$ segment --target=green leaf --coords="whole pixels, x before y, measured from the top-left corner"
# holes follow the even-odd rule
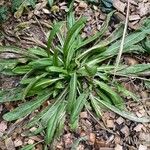
[[[38,69],[48,66],[52,65],[52,58],[40,58],[42,59],[34,60],[27,64],[30,66],[34,69]]]
[[[85,104],[88,97],[88,94],[86,93],[87,94],[84,93],[80,94],[80,95],[76,101],[74,102],[72,111],[70,117],[71,128],[74,129],[76,129],[78,124],[79,115]]]
[[[30,6],[34,7],[36,3],[36,0],[12,0],[12,9],[13,11],[17,10],[14,15],[16,18],[20,18],[23,12],[26,7]]]
[[[68,112],[72,112],[71,111],[73,107],[73,103],[74,104],[76,100],[77,88],[77,77],[76,73],[74,73],[71,78],[70,83],[69,93],[68,102],[67,108]]]
[[[51,118],[49,120],[47,125],[46,138],[45,140],[47,144],[51,143],[55,132],[57,127],[56,128],[57,123],[58,119],[57,121],[57,114],[58,116],[57,112],[57,108],[56,110],[53,114]]]
[[[105,47],[116,40],[122,36],[123,30],[124,29],[122,24],[119,24],[117,28],[114,30],[112,34],[105,39],[99,42],[96,43],[99,43],[95,45],[83,52],[84,53],[79,54],[79,57],[78,55],[77,59],[81,59],[83,58],[90,53],[91,53],[92,56],[93,51],[95,51],[99,53],[103,52],[103,51],[107,49],[104,49]]]
[[[111,110],[116,113],[123,117],[136,122],[146,123],[150,122],[150,117],[145,117],[139,118],[132,113],[125,111],[121,110],[110,104],[95,97],[95,99],[103,105]]]
[[[139,96],[138,96],[135,94],[131,92],[121,85],[119,83],[117,86],[118,92],[122,94],[123,96],[132,98],[134,101],[138,101],[139,100]]]
[[[25,74],[31,70],[32,70],[32,67],[28,65],[21,65],[23,66],[18,66],[13,69],[12,72],[16,74],[21,74],[19,75]]]
[[[144,81],[145,87],[148,89],[150,89],[150,81]]]
[[[0,46],[0,53],[8,53],[6,52],[11,53],[13,53],[21,55],[24,57],[29,58],[27,59],[32,58],[39,58],[37,56],[31,53],[30,53],[23,49],[17,47],[11,46]]]
[[[85,68],[88,73],[90,76],[94,76],[97,72],[97,66],[93,66],[85,65]]]
[[[7,19],[8,11],[7,7],[5,6],[0,6],[0,23],[6,20]]]
[[[47,75],[47,73],[43,73],[42,75],[38,76],[35,77],[25,89],[23,93],[23,94],[22,98],[25,99],[25,98],[28,93],[34,86],[39,80]]]
[[[31,53],[35,55],[44,57],[48,57],[47,53],[46,53],[45,49],[43,49],[39,47],[32,47],[34,48],[30,48],[27,50]]]
[[[111,104],[112,104],[112,100],[107,96],[109,95],[103,92],[107,92],[105,91],[100,90],[102,89],[98,90],[96,89],[96,91],[99,97],[103,100]]]
[[[127,49],[133,45],[143,40],[146,36],[146,32],[144,31],[138,31],[140,32],[131,33],[130,35],[126,36],[124,43],[124,49]],[[108,48],[106,51],[101,54],[104,58],[106,56],[110,56],[113,55],[114,57],[114,54],[118,53],[120,46],[121,41],[118,41],[116,42],[109,47]]]
[[[70,63],[72,60],[74,54],[76,50],[76,45],[77,47],[79,37],[79,33],[84,26],[84,22],[83,21],[81,25],[80,23],[80,25],[76,30],[76,32],[75,30],[69,42],[68,41],[69,46],[68,44],[68,49],[66,55],[67,55],[66,58],[64,57],[65,61],[66,60],[65,64],[67,69],[68,67],[69,69]],[[74,26],[69,30],[70,32],[72,30]],[[65,57],[65,53],[64,51],[64,55]]]
[[[2,72],[4,70],[8,69],[12,69],[18,64],[18,60],[14,59],[8,59],[10,60],[4,59],[0,59],[0,72]]]
[[[110,19],[114,12],[115,11],[112,12],[107,15],[107,19],[106,20],[103,24],[100,31],[96,34],[94,36],[90,37],[84,41],[80,44],[79,43],[79,47],[78,45],[76,49],[78,49],[92,42],[97,39],[102,37],[106,31],[107,31]]]
[[[125,106],[123,101],[121,97],[115,92],[106,84],[103,82],[97,81],[99,80],[94,80],[95,84],[96,84],[103,90],[107,93],[108,93],[111,99],[111,100],[115,106],[121,109],[123,109]]]
[[[84,137],[81,137],[76,140],[75,141],[72,145],[71,148],[71,150],[76,150],[78,146],[81,141],[87,141],[88,139],[88,137],[86,136],[82,136]]]
[[[21,88],[17,87],[17,88],[5,90],[0,91],[0,103],[3,102],[17,101],[22,99],[23,90],[25,89]]]
[[[47,53],[49,57],[50,55],[50,49],[52,42],[53,41],[56,34],[60,29],[62,27],[63,23],[64,22],[59,22],[55,24],[52,29],[48,38],[47,47]]]
[[[68,31],[67,36],[65,40],[64,46],[63,47],[64,57],[66,57],[68,53],[69,47],[72,43],[72,41],[74,41],[76,37],[76,36],[80,31],[78,29],[78,33],[76,31],[78,28],[83,27],[84,24],[86,20],[85,18],[82,18],[78,20],[72,27],[72,28]]]
[[[67,22],[69,30],[75,23],[74,11],[72,10],[71,9],[68,13],[67,18]]]
[[[52,142],[54,135],[54,134],[57,129],[58,121],[60,121],[61,116],[64,112],[66,105],[63,101],[61,104],[58,105],[60,105],[55,111],[50,119],[49,119],[47,127],[46,138],[46,142],[47,144]]]
[[[39,80],[33,87],[33,89],[44,88],[45,88],[60,80],[61,79],[63,78],[57,78],[51,79],[43,78]]]
[[[48,72],[61,73],[68,74],[67,70],[62,69],[64,68],[53,66],[49,66],[51,67],[47,67],[46,70]]]
[[[27,145],[20,149],[21,150],[33,150],[35,146],[35,144],[30,144],[28,145]]]
[[[56,130],[56,137],[59,137],[61,135],[65,125],[66,116],[65,112],[66,113],[65,111],[61,113],[59,118],[58,121],[57,126],[58,126]]]
[[[150,69],[150,65],[148,64],[135,64],[137,65],[128,66],[122,70],[118,71],[117,74],[127,75],[132,74],[139,75],[140,73],[144,73],[145,71],[149,71]]]
[[[51,8],[53,6],[54,0],[48,0],[48,3]]]
[[[102,114],[100,106],[99,107],[98,103],[94,98],[92,94],[90,94],[91,104],[96,113],[97,116],[100,117],[102,116]]]
[[[4,115],[3,114],[3,118],[7,121],[11,121],[19,119],[29,114],[39,107],[40,107],[42,103],[48,99],[51,94],[52,93],[46,94],[48,93],[43,93],[43,95],[37,96],[35,99],[35,100],[27,102],[26,102],[22,104],[21,105],[10,112],[9,112]]]
[[[150,54],[150,37],[146,37],[146,39],[142,41],[143,46],[146,51]]]
[[[53,61],[53,65],[58,67],[58,63],[59,61],[58,56],[59,58],[58,54],[58,50],[56,49],[54,50]]]

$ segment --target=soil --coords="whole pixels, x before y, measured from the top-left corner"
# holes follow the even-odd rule
[[[119,116],[112,112],[108,111],[104,112],[102,118],[95,118],[94,113],[85,109],[81,112],[80,117],[79,126],[76,132],[70,131],[67,120],[65,126],[64,131],[61,137],[53,142],[53,144],[47,149],[66,150],[140,150],[150,150],[150,124],[143,124],[130,121]],[[7,21],[1,24],[1,34],[0,45],[14,45],[26,49],[33,46],[38,46],[45,47],[48,32],[54,20],[60,21],[65,19],[68,10],[66,2],[62,1],[57,1],[55,4],[55,11],[47,6],[43,0],[39,0],[34,10],[30,8],[28,11],[24,12],[20,18],[15,18],[13,14],[9,14]],[[0,150],[18,150],[25,145],[40,142],[36,146],[36,150],[44,150],[44,142],[43,144],[44,135],[33,136],[29,137],[24,135],[23,132],[26,131],[23,127],[27,120],[33,116],[35,112],[29,116],[15,122],[7,122],[2,119],[3,114],[13,109],[19,103],[7,103],[3,104],[0,104]],[[100,28],[106,17],[107,13],[102,11],[100,6],[82,1],[76,0],[74,6],[75,13],[77,19],[81,16],[86,16],[88,21],[82,33],[82,37],[87,37],[95,34]],[[134,102],[127,98],[126,101],[127,109],[135,113],[139,117],[150,115],[150,89],[145,87],[142,81],[133,79],[116,78],[128,89],[139,95],[140,99],[143,99],[139,102]],[[130,19],[128,27],[129,31],[137,30],[143,19],[149,16],[150,10],[146,7],[150,6],[150,2],[148,0],[142,1],[132,0],[130,8]],[[107,37],[116,27],[118,23],[125,20],[127,0],[115,0],[114,5],[116,12],[110,23],[109,29],[106,34]],[[123,55],[121,61],[126,64],[130,65],[146,62],[150,63],[150,56],[145,54],[146,55]],[[0,89],[8,89],[17,86],[20,77],[12,77],[0,75]],[[1,57],[16,57],[6,53],[5,56],[0,56]],[[118,1],[121,3],[123,8],[118,8]],[[78,141],[80,140],[79,144],[75,145]],[[8,6],[10,5],[8,1]]]

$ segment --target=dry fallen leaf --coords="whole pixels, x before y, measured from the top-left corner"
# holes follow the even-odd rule
[[[119,0],[113,0],[113,6],[119,11],[123,13],[124,13],[125,7],[126,7],[126,3],[124,3]]]
[[[83,1],[81,1],[80,0],[79,5],[78,7],[84,9],[85,9],[89,6]]]
[[[1,121],[3,122],[0,122],[0,132],[3,132],[1,133],[5,132],[6,128],[7,130],[7,123],[5,121]]]
[[[114,128],[115,127],[114,120],[109,120],[111,119],[107,120],[106,121],[106,126],[109,128]]]
[[[15,147],[19,147],[19,146],[23,145],[23,143],[20,139],[16,139],[14,142]]]
[[[131,57],[125,57],[124,59],[128,66],[129,65],[133,65],[138,64],[138,61],[135,59]]]
[[[146,148],[148,147],[140,144],[139,148],[137,149],[140,150],[149,150]]]
[[[90,133],[89,137],[89,141],[90,145],[94,145],[96,139],[96,135],[94,133]]]
[[[140,18],[140,16],[138,15],[130,15],[129,18],[130,22],[131,21],[139,20]]]
[[[141,17],[142,17],[148,14],[149,12],[150,14],[150,3],[146,3],[143,2],[139,3],[138,8],[139,11],[138,12]]]
[[[15,150],[15,146],[11,138],[7,138],[6,140],[5,138],[5,145],[7,149],[8,150]]]
[[[119,125],[121,125],[125,120],[121,117],[119,117],[115,122]]]
[[[88,115],[86,111],[85,112],[81,112],[80,115],[81,118],[86,119],[88,118]]]
[[[35,141],[31,139],[29,139],[28,142],[28,144],[34,144]]]
[[[129,134],[129,130],[128,126],[125,125],[121,130],[121,131],[125,136],[125,137],[129,136],[130,132]]]
[[[121,145],[117,144],[114,150],[123,150],[123,147]]]
[[[71,133],[67,133],[69,134],[65,134],[63,137],[64,142],[65,146],[65,148],[70,148],[73,142]]]
[[[142,124],[138,124],[134,129],[137,133],[138,132],[142,130],[143,126]]]

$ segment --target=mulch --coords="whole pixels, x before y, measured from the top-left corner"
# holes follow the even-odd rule
[[[55,140],[49,149],[64,150],[140,150],[150,150],[150,124],[143,124],[130,121],[119,116],[112,112],[108,111],[104,112],[102,118],[96,118],[93,113],[93,112],[85,109],[81,112],[80,117],[79,126],[76,132],[71,132],[68,123],[66,120],[64,131],[61,137],[57,140]],[[46,42],[46,36],[54,20],[63,20],[67,17],[65,15],[68,10],[67,5],[65,1],[57,2],[55,4],[50,10],[44,1],[39,0],[34,10],[29,10],[22,15],[21,18],[15,18],[11,13],[8,20],[1,25],[1,29],[2,35],[0,39],[0,45],[15,45],[24,48],[28,48],[34,45],[45,47]],[[0,150],[17,150],[27,144],[32,144],[36,142],[40,142],[36,146],[36,150],[44,150],[43,143],[41,142],[44,138],[42,134],[35,136],[27,137],[22,133],[26,130],[22,127],[26,122],[27,118],[12,123],[4,121],[0,116]],[[76,17],[85,16],[87,17],[87,23],[82,33],[82,37],[88,37],[94,34],[101,29],[101,26],[105,19],[107,14],[101,10],[101,7],[96,4],[88,3],[84,1],[75,0],[74,8]],[[126,97],[126,102],[128,110],[134,112],[139,117],[150,115],[150,101],[146,100],[150,97],[150,90],[145,87],[142,82],[132,79],[128,79],[124,81],[124,79],[117,79],[129,90],[138,94],[142,101],[138,102],[134,102],[127,98]],[[130,11],[128,29],[131,31],[138,30],[144,19],[150,15],[150,4],[149,0],[131,0],[130,5]],[[127,4],[127,0],[114,0],[113,5],[116,11],[112,19],[107,32],[106,37],[114,30],[118,23],[125,21],[126,10]],[[146,60],[150,63],[150,56],[128,55],[123,55],[122,60],[125,64],[132,65]],[[0,88],[7,89],[16,86],[18,83],[19,78],[9,77],[0,75]],[[0,104],[0,115],[2,116],[6,112],[13,109],[19,104],[13,103],[7,103],[3,104]],[[31,118],[35,112],[28,117]],[[35,127],[30,130],[35,130]],[[11,57],[8,55],[4,57]]]

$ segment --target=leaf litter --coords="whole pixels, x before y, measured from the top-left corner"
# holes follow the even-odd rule
[[[80,149],[86,149],[87,146],[89,150],[90,149],[104,149],[110,149],[114,147],[117,150],[125,148],[125,149],[129,149],[133,146],[134,148],[143,149],[148,149],[148,144],[143,141],[137,141],[137,138],[141,137],[139,135],[144,135],[146,136],[149,130],[149,125],[146,124],[144,129],[143,125],[126,120],[118,121],[119,116],[115,115],[116,114],[111,115],[111,111],[107,118],[106,123],[106,128],[109,124],[108,128],[114,129],[117,134],[113,136],[113,140],[109,140],[112,141],[107,143],[105,141],[110,139],[111,135],[108,131],[102,130],[100,128],[99,124],[94,120],[90,117],[86,115],[86,118],[85,116],[80,118],[79,127],[75,134],[70,132],[66,124],[65,127],[65,132],[69,132],[65,135],[61,137],[59,142],[56,142],[55,148],[66,149],[75,141],[84,135],[85,135],[89,136],[89,140],[81,141],[79,145],[77,147]],[[92,4],[89,8],[89,6],[85,4],[83,5],[82,3],[82,9],[76,9],[76,12],[77,16],[81,15],[82,13],[87,15],[88,13],[89,20],[87,25],[85,29],[84,30],[84,36],[88,36],[94,34],[100,27],[104,19],[97,19],[98,16],[102,18],[102,15],[106,15],[101,13],[98,7],[98,10],[95,5],[96,10],[97,9],[96,13]],[[30,147],[34,147],[33,146],[32,144],[36,141],[34,140],[30,140],[26,137],[22,137],[20,131],[16,131],[12,134],[16,134],[16,136],[12,135],[13,139],[9,138],[5,140],[5,146],[9,149],[15,149],[15,144],[17,148],[18,146],[18,140],[20,145],[24,145],[31,144]],[[149,106],[143,104],[142,103],[143,107],[142,109],[139,103],[135,104],[131,102],[131,104],[129,104],[129,109],[136,108],[134,112],[139,115],[139,117],[145,116],[145,106],[147,110]],[[17,44],[22,45],[19,42],[23,42],[22,41],[22,37],[20,36],[24,35],[24,33],[23,31],[19,31],[19,32],[14,34],[16,35],[11,37],[20,40]],[[40,20],[40,24],[42,21],[42,24],[47,25],[47,19],[48,17],[41,11],[43,10],[39,10],[39,13],[43,15],[44,17],[45,18]],[[9,30],[8,28],[7,34],[9,35],[13,35],[13,32],[11,26],[8,26]],[[35,43],[23,41],[24,42],[23,46],[25,47],[29,45],[30,46]],[[57,14],[52,15],[53,20],[55,18],[60,19],[61,15],[56,13]],[[8,44],[10,44],[12,40],[6,38],[1,42],[4,43],[4,41]],[[133,7],[143,7],[141,3],[143,2],[139,2],[139,5],[133,5]],[[140,93],[142,91],[140,90],[145,90],[145,86],[141,86],[139,89]],[[144,14],[144,12],[140,11],[140,16],[148,15],[147,14],[148,12]],[[144,83],[137,83],[137,81],[133,81],[135,86],[136,85],[142,84]],[[118,136],[120,137],[120,142],[116,145]],[[80,2],[76,2],[77,7],[81,6]],[[108,36],[112,30],[111,26],[109,31],[108,32]],[[41,37],[42,32],[38,37],[38,38],[42,38]],[[27,18],[27,17],[23,18],[26,22]],[[1,85],[4,87],[5,82]],[[48,21],[48,25],[52,24]],[[132,79],[130,79],[129,82],[132,82]],[[115,124],[114,122],[118,122],[120,123]],[[146,5],[149,3],[147,2],[144,4]],[[30,29],[29,30],[29,32],[33,32]],[[95,15],[95,18],[91,17]],[[130,55],[126,57],[132,57]],[[133,26],[135,27],[137,23]],[[2,114],[3,112],[5,110],[2,110]],[[138,19],[140,21],[141,19],[142,18]],[[26,32],[28,29],[25,29]],[[81,123],[84,122],[84,125]],[[91,29],[93,29],[92,31],[91,33]],[[17,105],[16,103],[13,105]],[[41,30],[40,28],[37,29]],[[31,116],[29,117],[32,117],[32,113]],[[4,107],[6,107],[5,104]],[[149,90],[148,93],[149,95]],[[81,116],[83,115],[82,113]],[[135,134],[134,136],[132,135]],[[133,25],[133,21],[132,24]]]

